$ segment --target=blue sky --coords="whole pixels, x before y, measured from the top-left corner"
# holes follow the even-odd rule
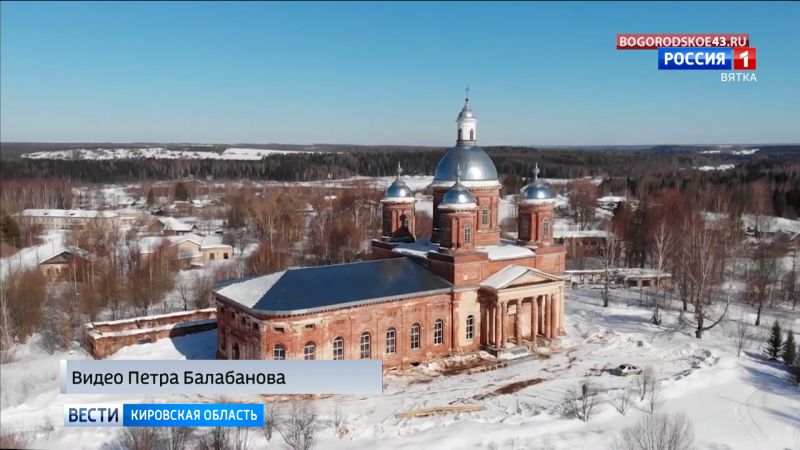
[[[0,4],[0,133],[3,141],[130,141],[236,143],[324,143],[448,145],[455,139],[455,118],[463,102],[465,85],[471,86],[481,145],[524,145],[800,142],[800,2],[569,3],[208,3],[5,3]],[[658,71],[656,51],[618,51],[614,41],[616,32],[747,32],[758,52],[758,83],[721,83],[717,71]]]

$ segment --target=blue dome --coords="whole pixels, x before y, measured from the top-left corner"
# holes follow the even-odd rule
[[[456,181],[456,171],[459,166],[462,171],[461,181],[495,181],[498,179],[496,167],[491,159],[482,148],[475,146],[466,147],[462,146],[456,146],[447,151],[437,165],[434,176],[434,183],[441,182]]]
[[[543,200],[550,199],[554,198],[548,186],[542,184],[537,185],[528,185],[523,188],[521,192],[522,194],[522,200]]]
[[[411,199],[414,197],[413,193],[409,187],[401,180],[398,178],[385,190],[384,195],[385,198],[407,198]]]
[[[469,206],[473,206],[477,203],[474,197],[467,188],[458,181],[444,194],[444,195],[439,207],[440,208],[456,207],[460,205]]]
[[[540,170],[537,163],[534,170],[534,174],[532,182],[521,189],[521,200],[526,201],[549,200],[554,198],[548,186],[541,181],[538,177]]]

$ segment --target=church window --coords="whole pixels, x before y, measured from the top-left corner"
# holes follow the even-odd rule
[[[489,210],[488,206],[484,206],[482,209],[481,214],[481,221],[483,225],[489,225]]]
[[[475,130],[473,129],[471,129],[470,132],[470,140],[475,140],[474,134]]]
[[[400,223],[402,228],[408,229],[409,221],[408,216],[404,214],[400,216]]]
[[[420,325],[416,323],[411,326],[410,341],[410,346],[412,350],[420,348]]]
[[[369,332],[362,332],[360,339],[360,359],[370,359],[371,355],[371,337]]]
[[[466,333],[466,340],[468,341],[472,341],[474,337],[474,316],[470,315],[469,315],[466,320],[466,325],[465,329]]]
[[[463,140],[463,131],[460,127],[458,130],[458,140]]]
[[[273,359],[276,360],[285,360],[285,347],[279,344],[274,346],[273,351]]]
[[[249,359],[261,359],[260,350],[260,342],[257,340],[253,340],[250,345],[250,348],[249,353],[250,351]]]
[[[439,345],[443,343],[443,320],[437,320],[434,324],[434,330],[433,341],[434,345]]]
[[[546,218],[543,222],[542,227],[543,237],[547,237],[549,233],[549,222]]]
[[[529,223],[527,217],[523,217],[518,220],[520,220],[519,233],[519,238],[527,240],[529,235]]]
[[[464,229],[464,243],[470,243],[472,239],[472,229],[471,225],[466,225]]]
[[[344,340],[340,337],[336,337],[333,341],[333,360],[344,360]]]
[[[304,347],[304,360],[315,360],[316,358],[316,347],[314,342],[307,342]]]
[[[386,333],[386,354],[396,354],[396,332],[395,328],[389,328]]]
[[[253,323],[252,326],[253,327],[253,331],[258,331],[259,329],[258,323]]]

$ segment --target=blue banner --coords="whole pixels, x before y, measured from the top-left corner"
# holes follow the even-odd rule
[[[229,427],[261,427],[264,423],[264,404],[123,404],[123,416],[122,425],[126,427]]]
[[[733,53],[731,48],[658,48],[658,70],[732,70]]]

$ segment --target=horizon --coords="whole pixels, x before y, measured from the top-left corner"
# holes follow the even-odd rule
[[[478,141],[481,146],[541,146],[778,145],[800,142],[800,133],[795,125],[800,92],[795,79],[800,70],[800,44],[794,26],[800,7],[797,3],[734,3],[719,9],[719,3],[467,3],[396,4],[178,3],[77,3],[53,4],[2,2],[1,31],[0,133],[4,142],[69,143],[280,143],[284,145],[330,145],[448,147],[455,142],[455,119],[463,103],[464,87],[471,86],[470,100],[478,119]],[[616,32],[747,32],[759,53],[758,83],[720,83],[718,74],[704,71],[659,72],[653,51],[618,51],[613,44]]]

